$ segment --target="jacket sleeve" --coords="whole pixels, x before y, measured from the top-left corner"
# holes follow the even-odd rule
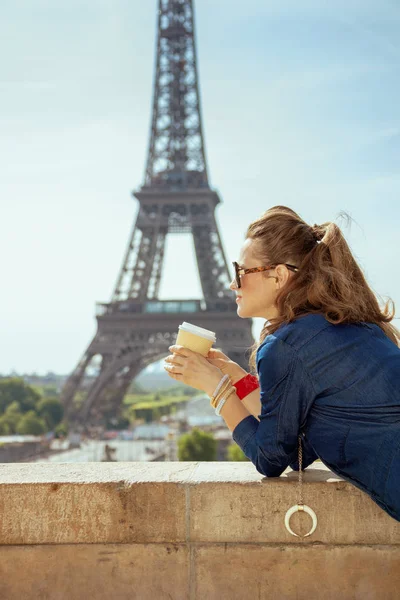
[[[261,474],[270,477],[277,477],[290,465],[294,470],[298,470],[298,436],[305,423],[307,415],[315,398],[315,392],[311,381],[296,351],[288,344],[270,334],[257,352],[257,367],[260,384],[261,413],[259,422],[254,416],[250,415],[241,421],[232,432],[232,437]],[[303,441],[303,469],[317,458],[311,447]]]

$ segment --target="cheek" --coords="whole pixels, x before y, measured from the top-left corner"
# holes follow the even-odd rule
[[[265,285],[263,285],[260,274],[254,274],[249,276],[242,286],[243,290],[243,296],[250,299],[265,295]],[[249,278],[252,277],[252,279]]]
[[[273,291],[266,281],[257,276],[250,282],[248,281],[243,285],[241,290],[242,294],[242,298],[238,305],[238,306],[245,305],[249,307],[250,305],[259,307],[260,306],[268,306],[274,302],[275,295]]]

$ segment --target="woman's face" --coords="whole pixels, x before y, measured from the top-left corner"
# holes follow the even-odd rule
[[[230,284],[230,289],[235,292],[237,299],[237,315],[242,318],[259,317],[269,320],[278,316],[279,314],[275,304],[276,297],[280,289],[287,279],[288,270],[282,264],[277,267],[268,271],[241,275],[241,287],[237,288],[235,280]],[[240,252],[238,263],[241,268],[249,268],[263,266],[262,261],[257,257],[256,250],[256,246],[254,240],[247,238]]]

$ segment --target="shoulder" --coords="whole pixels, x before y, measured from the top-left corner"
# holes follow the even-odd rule
[[[273,334],[267,335],[263,342],[259,347],[257,353],[261,355],[274,350],[276,351],[279,347],[288,354],[298,351],[303,346],[312,340],[316,336],[324,330],[334,326],[321,314],[317,313],[313,314],[309,314],[299,317],[292,322],[281,325]]]
[[[258,375],[262,386],[271,385],[271,382],[281,381],[289,372],[293,363],[296,353],[292,347],[274,334],[269,334],[259,347],[257,351],[256,363]]]
[[[290,373],[295,369],[297,364],[304,365],[304,352],[300,350],[322,332],[331,327],[335,327],[320,314],[307,314],[289,323],[283,324],[272,334],[267,335],[257,351],[256,359],[257,371],[259,375],[260,381],[264,380],[266,384],[271,381],[281,381]],[[318,353],[322,350],[314,348]],[[319,342],[316,346],[320,346]]]
[[[325,354],[331,354],[332,348],[343,349],[350,343],[354,346],[362,346],[374,339],[379,339],[389,346],[393,346],[393,344],[378,325],[367,322],[332,324],[320,313],[303,315],[289,323],[282,324],[273,334],[267,335],[257,351],[257,362],[261,357],[268,356],[268,361],[275,355],[279,355],[281,360],[284,355],[287,360],[296,355],[307,365],[311,356],[313,361],[316,356],[320,357]],[[377,352],[380,348],[375,344]]]

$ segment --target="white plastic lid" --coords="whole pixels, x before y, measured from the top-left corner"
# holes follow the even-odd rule
[[[180,324],[178,328],[188,332],[210,340],[214,342],[216,341],[216,333],[189,323],[187,322],[183,322],[181,326]]]

